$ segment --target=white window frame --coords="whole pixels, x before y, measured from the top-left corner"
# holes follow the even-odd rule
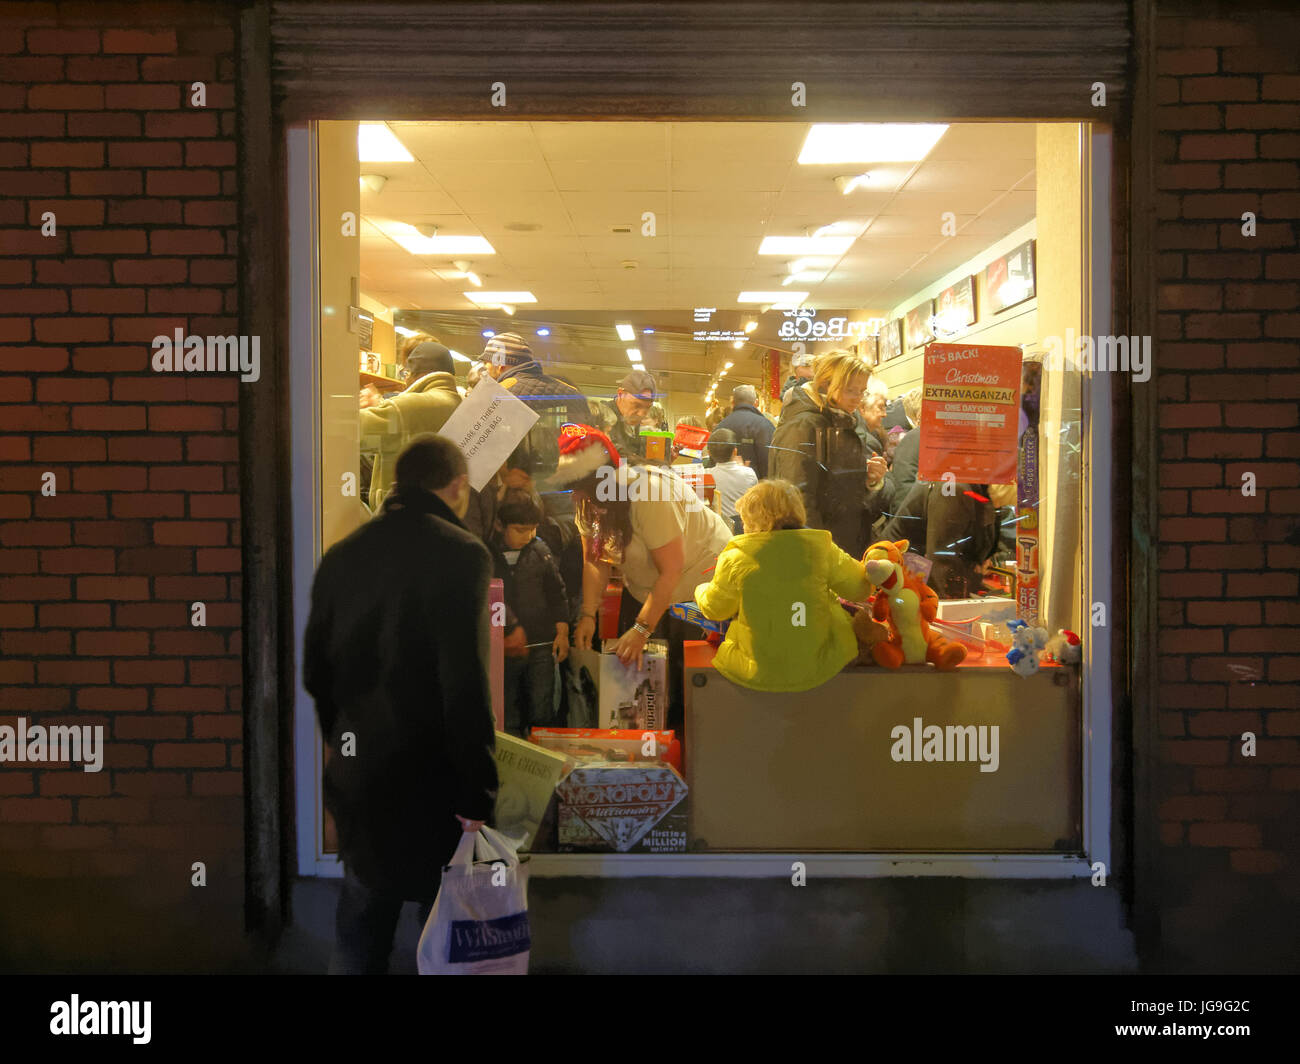
[[[1082,693],[1083,855],[897,854],[539,854],[530,856],[531,876],[676,877],[788,878],[792,861],[803,861],[812,876],[855,878],[923,876],[1004,879],[1070,879],[1091,877],[1097,861],[1111,874],[1111,782],[1112,776],[1111,629],[1108,625],[1083,632]],[[320,487],[319,254],[317,236],[317,142],[314,122],[286,128],[289,242],[289,369],[291,416],[291,503],[295,661],[300,661],[313,577],[320,554]],[[1110,615],[1113,412],[1109,376],[1086,372],[1083,381],[1083,537],[1081,586],[1086,596],[1081,616],[1090,616],[1089,603],[1104,602]],[[1080,122],[1083,233],[1084,320],[1087,334],[1112,333],[1111,176],[1113,141],[1111,130]],[[324,853],[322,802],[322,739],[312,700],[303,687],[300,665],[295,675],[294,748],[298,875],[341,877],[343,867],[335,855]]]

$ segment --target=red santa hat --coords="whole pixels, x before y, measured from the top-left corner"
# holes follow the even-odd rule
[[[622,459],[608,436],[603,432],[591,426],[575,424],[566,424],[561,428],[558,440],[560,455],[557,470],[553,480],[556,484],[568,484],[583,480],[605,465],[621,466]]]

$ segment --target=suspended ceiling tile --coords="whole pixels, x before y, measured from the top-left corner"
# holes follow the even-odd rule
[[[665,123],[634,122],[630,123],[534,122],[531,126],[535,141],[546,158],[551,162],[592,161],[612,161],[657,162],[661,165],[667,157],[669,125]]]
[[[390,122],[394,132],[411,153],[424,163],[441,160],[473,162],[542,162],[542,152],[528,123],[505,122]]]
[[[741,192],[758,191],[779,192],[783,186],[790,162],[765,158],[757,159],[673,157],[671,179],[673,191],[720,191],[733,190]]]
[[[664,165],[622,160],[601,159],[592,161],[552,160],[549,165],[554,187],[562,191],[609,191],[619,190],[627,192],[654,191],[664,192],[668,189],[667,170]]]
[[[505,161],[488,164],[476,161],[445,159],[436,159],[427,164],[434,181],[453,196],[462,191],[496,192],[551,190],[556,186],[546,165],[539,161]]]

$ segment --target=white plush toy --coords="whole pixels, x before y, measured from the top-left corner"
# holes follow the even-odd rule
[[[1061,665],[1076,664],[1081,661],[1081,642],[1079,636],[1071,631],[1062,629],[1048,641],[1046,649],[1048,655]]]
[[[1024,621],[1019,619],[1006,622],[1012,633],[1012,649],[1006,653],[1006,657],[1013,671],[1024,678],[1037,672],[1040,666],[1040,654],[1047,647],[1049,637],[1047,630],[1040,627],[1031,627]]]

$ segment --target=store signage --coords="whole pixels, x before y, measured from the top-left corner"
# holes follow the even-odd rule
[[[1016,480],[1018,451],[1019,405],[1022,353],[1019,347],[984,346],[932,343],[925,349],[918,480],[942,481],[948,473],[959,483],[1006,484]]]
[[[528,431],[540,418],[536,412],[489,376],[485,375],[446,421],[439,434],[455,442],[466,458],[470,484],[476,490],[481,490],[525,437]]]
[[[750,335],[742,330],[696,330],[693,334],[693,339],[697,342],[721,342],[748,341]]]
[[[846,316],[839,316],[824,320],[817,320],[815,310],[800,309],[785,312],[786,320],[782,322],[778,335],[780,339],[845,340],[851,339],[856,342],[879,331],[884,319],[874,318],[850,322]]]

